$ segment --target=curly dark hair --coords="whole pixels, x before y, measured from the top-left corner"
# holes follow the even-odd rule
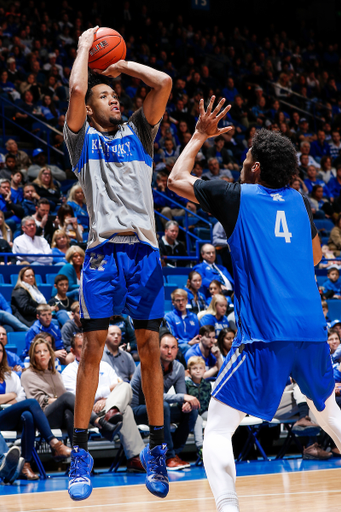
[[[88,71],[88,87],[87,92],[85,98],[85,103],[87,104],[92,94],[92,88],[96,86],[97,85],[103,84],[108,85],[113,88],[112,83],[112,79],[106,77],[106,76],[92,72],[90,68]]]
[[[252,142],[251,153],[252,157],[255,162],[259,162],[260,166],[260,177],[263,182],[271,188],[277,189],[289,185],[293,175],[297,174],[298,163],[297,162],[297,156],[295,148],[288,138],[284,136],[279,132],[275,132],[264,129],[260,129],[255,135]]]

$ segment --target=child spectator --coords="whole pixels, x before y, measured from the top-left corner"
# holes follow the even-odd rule
[[[328,279],[324,282],[322,286],[324,290],[324,294],[325,298],[330,299],[341,299],[341,281],[340,276],[339,269],[335,267],[329,268],[327,273]]]
[[[25,341],[26,345],[24,350],[22,354],[22,358],[24,358],[28,355],[33,338],[41,332],[46,332],[50,334],[54,337],[55,341],[56,350],[54,356],[59,358],[62,364],[67,364],[65,360],[67,355],[67,353],[64,348],[60,329],[52,322],[52,311],[51,306],[47,304],[42,304],[44,305],[40,305],[36,308],[37,314],[37,319],[32,326],[27,332],[25,337]]]
[[[199,290],[202,285],[202,279],[200,274],[195,271],[191,271],[188,276],[187,283],[185,289],[187,293],[188,297],[188,302],[187,309],[192,313],[196,314],[207,309],[207,305],[205,297]]]
[[[198,411],[198,415],[194,427],[194,438],[198,456],[202,461],[203,433],[203,421],[207,419],[208,407],[211,395],[211,386],[210,382],[204,380],[205,368],[205,362],[201,356],[191,356],[188,361],[187,366],[189,373],[189,377],[186,378],[186,384],[187,394],[194,396],[200,401],[200,407]]]
[[[50,305],[55,318],[57,319],[61,328],[70,318],[69,312],[71,312],[71,301],[67,294],[69,284],[68,279],[64,274],[58,274],[55,278],[54,283],[54,287],[57,291],[57,294],[49,300],[48,304]]]
[[[213,325],[207,325],[202,327],[201,327],[199,332],[200,336],[200,341],[186,352],[185,355],[186,363],[192,356],[199,356],[203,358],[205,362],[206,368],[204,378],[214,377],[218,373],[223,361],[219,349],[216,344],[215,331]]]
[[[211,303],[208,308],[204,314],[199,313],[198,318],[200,317],[200,322],[202,326],[211,325],[215,328],[216,337],[218,337],[221,330],[225,328],[229,327],[229,322],[226,316],[227,306],[228,306],[226,297],[219,294],[213,296]]]
[[[197,316],[191,312],[187,312],[187,308],[188,296],[185,290],[178,288],[172,292],[171,297],[174,308],[173,311],[166,314],[165,319],[167,326],[174,337],[177,338],[179,346],[184,354],[189,349],[191,345],[198,343],[200,339],[199,332],[200,325]]]

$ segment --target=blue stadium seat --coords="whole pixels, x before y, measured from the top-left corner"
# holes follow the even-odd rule
[[[57,274],[57,273],[53,274],[46,274],[46,283],[52,285],[53,287],[54,283],[54,280]]]
[[[0,284],[4,284],[4,278],[2,274],[0,274]]]
[[[210,241],[211,241],[211,233],[210,229],[202,227],[198,227],[194,229],[194,234],[196,234],[201,240]]]
[[[316,276],[317,282],[319,286],[322,286],[325,281],[327,280],[327,276],[323,275],[318,275],[320,276]]]
[[[321,236],[321,245],[328,245],[329,237],[330,236]]]
[[[166,314],[168,312],[169,312],[173,310],[172,301],[170,300],[165,300],[164,306]]]
[[[11,274],[10,279],[10,283],[15,286],[17,283],[18,278],[18,274]],[[38,288],[41,283],[42,285],[42,276],[39,274],[35,274],[36,282],[38,286]]]
[[[318,231],[324,232],[328,232],[328,233],[334,228],[334,224],[331,220],[327,219],[314,219],[314,222],[316,227]]]
[[[6,301],[10,303],[11,301],[11,297],[13,289],[14,288],[12,284],[3,284],[1,285],[0,286],[0,293],[2,294]]]
[[[170,284],[176,287],[183,288],[186,284],[188,279],[188,275],[176,275],[175,274],[167,276],[167,282],[169,286]]]
[[[336,319],[341,319],[341,300],[333,299],[329,300],[327,300],[328,306],[328,311],[329,309],[328,315],[331,321],[332,321]]]
[[[49,284],[39,284],[38,287],[41,292],[44,296],[47,301],[48,302],[51,298],[52,293],[52,289],[53,287]]]
[[[178,286],[174,284],[166,284],[164,285],[165,293],[165,299],[167,300],[171,300],[171,294]]]
[[[25,347],[25,337],[26,333],[24,332],[10,332],[7,334],[8,344],[15,345],[17,348],[17,354],[20,355],[23,351]]]

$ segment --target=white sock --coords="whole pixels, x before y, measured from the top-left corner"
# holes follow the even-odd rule
[[[236,471],[232,446],[232,436],[236,429],[244,418],[245,414],[220,402],[212,398],[209,406],[207,423],[204,436],[203,455],[204,463],[209,483],[215,499],[217,508],[219,512],[239,512],[238,499],[235,487],[236,475]]]

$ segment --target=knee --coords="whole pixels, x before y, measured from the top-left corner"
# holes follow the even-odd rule
[[[151,367],[154,367],[154,364],[151,364],[151,362],[155,363],[157,361],[160,366],[160,357],[159,340],[154,336],[152,336],[148,339],[138,342],[138,350],[140,358],[141,364],[147,364]]]
[[[30,427],[34,428],[34,419],[32,414],[29,410],[25,410],[21,415],[22,422],[27,426],[25,427],[32,428]]]
[[[35,399],[26,399],[25,403],[30,411],[35,412],[33,411],[38,411],[40,408],[40,406],[37,400]]]
[[[124,390],[123,391],[128,397],[129,402],[131,401],[132,397],[132,389],[130,384],[125,382],[123,382],[119,384],[120,389]]]

